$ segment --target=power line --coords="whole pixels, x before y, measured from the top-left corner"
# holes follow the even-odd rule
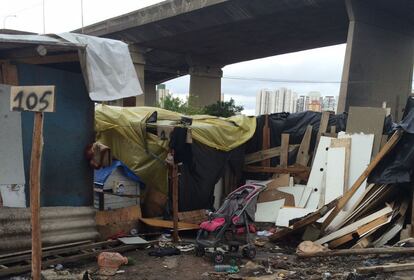
[[[265,78],[253,77],[231,76],[224,76],[221,78],[226,79],[236,80],[257,81],[265,82],[282,83],[291,83],[314,84],[339,84],[346,83],[350,84],[367,83],[385,83],[406,82],[410,82],[408,81],[414,82],[414,80],[374,80],[352,81],[338,81],[316,80],[306,80],[284,79],[277,79]]]
[[[3,14],[0,15],[0,17],[4,17],[10,14],[17,14],[23,12],[27,10],[29,10],[41,5],[42,3],[43,2],[38,2],[30,6],[23,8],[19,10]]]

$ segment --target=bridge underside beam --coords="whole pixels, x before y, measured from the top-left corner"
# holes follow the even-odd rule
[[[397,120],[401,118],[407,97],[411,93],[412,85],[414,57],[414,26],[375,8],[364,6],[363,1],[346,0],[348,15],[350,20],[348,34],[347,45],[342,78],[338,108],[338,112],[347,111],[350,106],[369,106],[380,107],[385,101],[393,116]]]

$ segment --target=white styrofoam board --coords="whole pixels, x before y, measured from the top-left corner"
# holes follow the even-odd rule
[[[371,160],[372,149],[374,140],[374,134],[365,134],[359,133],[351,134],[347,134],[343,132],[338,133],[338,138],[351,138],[351,146],[350,159],[348,187],[351,188],[355,182],[367,167]],[[365,180],[357,190],[345,206],[344,209],[346,210],[350,210],[364,192],[367,184]]]
[[[345,147],[332,148],[332,147],[328,150],[327,157],[327,161],[325,189],[325,199],[324,203],[327,204],[339,197],[343,195],[344,184],[345,168]]]
[[[19,207],[24,208],[26,207],[26,203],[25,186],[23,185],[0,185],[0,194],[3,201],[3,206],[8,207]]]
[[[289,226],[289,221],[296,218],[300,218],[307,215],[307,214],[312,213],[316,210],[314,209],[304,208],[288,207],[284,207],[279,210],[279,211],[275,224],[276,226],[287,227]]]
[[[303,196],[299,205],[302,207],[305,206],[310,209],[316,209],[320,203],[321,189],[324,177],[324,172],[326,172],[326,167],[327,153],[330,147],[331,141],[332,138],[323,136],[320,139],[311,170],[307,185],[308,188],[312,188],[309,198],[306,200],[305,191]]]
[[[285,201],[285,199],[280,199],[282,200],[278,200],[267,202],[257,203],[257,206],[255,214],[255,221],[258,222],[269,222],[274,223],[278,216],[279,211],[282,206],[284,205]]]
[[[23,157],[22,131],[21,118],[21,112],[10,112],[10,87],[5,85],[0,85],[0,126],[1,130],[0,143],[0,184],[5,185],[20,184],[24,185],[26,181],[25,180]]]
[[[294,196],[295,204],[296,207],[298,207],[298,204],[306,187],[307,186],[293,186],[291,187],[280,187],[276,189],[279,191],[280,191],[291,194]]]

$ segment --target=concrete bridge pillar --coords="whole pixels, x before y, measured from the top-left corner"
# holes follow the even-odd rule
[[[145,81],[145,50],[135,45],[129,45],[131,56],[141,87],[144,92],[145,93],[136,97],[125,98],[123,101],[124,106],[155,106],[156,101],[155,84]]]
[[[215,103],[221,100],[221,84],[222,72],[221,67],[215,66],[193,66],[189,68],[190,80],[190,97],[189,101],[191,105],[201,107]]]
[[[383,101],[387,102],[387,107],[391,107],[391,113],[395,119],[401,119],[407,96],[411,93],[413,73],[414,55],[414,26],[395,17],[385,11],[378,11],[373,5],[365,6],[367,2],[355,0],[345,0],[350,23],[349,24],[347,44],[338,107],[338,112],[347,111],[350,106],[368,106],[381,107]]]

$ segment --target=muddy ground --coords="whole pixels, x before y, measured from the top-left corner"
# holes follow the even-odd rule
[[[354,272],[356,267],[377,265],[391,263],[402,263],[414,261],[414,257],[401,256],[397,257],[385,256],[379,257],[359,256],[301,259],[295,255],[295,247],[281,244],[266,243],[264,247],[258,248],[258,254],[253,262],[238,256],[230,256],[225,259],[225,263],[230,263],[233,259],[237,264],[241,272],[236,274],[216,273],[210,256],[196,257],[193,251],[180,253],[182,255],[163,257],[154,257],[147,254],[155,248],[138,249],[124,254],[133,263],[120,267],[120,273],[113,276],[101,276],[97,275],[98,266],[95,262],[80,264],[65,265],[64,270],[56,273],[62,277],[55,278],[53,268],[50,275],[45,274],[47,279],[77,279],[73,275],[82,275],[86,269],[90,274],[90,279],[103,279],[120,280],[129,279],[150,280],[163,279],[174,280],[183,279],[187,280],[198,279],[236,279],[257,280],[284,279],[345,279],[349,280],[360,279],[414,279],[414,272],[386,273],[381,273],[374,275],[359,275]]]

